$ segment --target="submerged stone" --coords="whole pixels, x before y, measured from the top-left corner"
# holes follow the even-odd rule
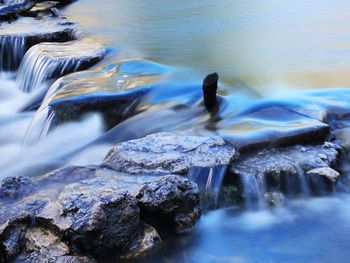
[[[102,44],[95,40],[90,38],[85,38],[77,40],[63,43],[41,43],[30,48],[24,57],[19,68],[17,76],[17,82],[20,89],[26,92],[31,92],[32,90],[40,88],[44,82],[50,79],[56,79],[69,73],[86,69],[100,61],[104,56],[106,52]]]
[[[268,205],[272,207],[279,206],[280,206],[284,205],[285,201],[283,194],[278,192],[267,192],[269,193],[265,193],[264,196]]]
[[[247,151],[255,150],[260,148],[288,146],[298,144],[308,144],[312,143],[323,142],[329,133],[330,129],[329,125],[323,122],[326,115],[326,112],[320,108],[315,112],[311,112],[315,106],[306,107],[286,105],[263,104],[251,109],[240,113],[229,118],[224,119],[219,123],[217,128],[219,131],[220,135],[241,151]]]
[[[220,137],[212,136],[206,136],[196,135],[190,132],[164,132],[152,134],[140,139],[131,140],[117,144],[109,153],[104,160],[103,164],[115,170],[135,174],[165,174],[184,173],[188,172],[190,168],[199,167],[214,167],[222,165],[228,165],[235,157],[237,153],[234,148]]]
[[[59,19],[50,18],[36,19],[27,17],[23,17],[11,23],[2,23],[0,29],[0,71],[7,71],[17,69],[23,57],[28,49],[34,45],[43,42],[65,42],[73,39],[74,37],[75,26],[70,23],[63,22]]]

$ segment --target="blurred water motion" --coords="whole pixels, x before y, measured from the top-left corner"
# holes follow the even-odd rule
[[[14,76],[0,76],[0,179],[14,175],[35,176],[65,164],[98,164],[114,143],[147,135],[153,132],[192,129],[219,134],[232,142],[252,140],[260,138],[269,140],[321,126],[326,112],[347,115],[350,109],[349,73],[350,69],[350,2],[326,0],[295,1],[261,0],[232,1],[222,0],[201,1],[139,0],[81,0],[67,7],[64,13],[70,20],[79,22],[81,29],[100,39],[116,53],[90,70],[72,74],[58,80],[49,90],[33,124],[35,137],[45,134],[37,144],[22,145],[27,130],[34,116],[34,112],[20,113],[20,109],[33,98],[18,89]],[[178,241],[170,242],[164,252],[148,261],[193,262],[343,262],[349,259],[350,202],[348,195],[311,199],[306,190],[302,199],[287,203],[285,208],[244,212],[233,209],[220,210],[205,214],[198,227],[189,233],[184,233]],[[57,117],[48,104],[61,104],[68,110],[74,104],[131,93],[140,88],[153,90],[137,104],[135,112],[112,128],[105,125],[101,114],[79,114],[48,133],[50,127]],[[207,114],[201,101],[201,81],[206,74],[216,70],[220,75],[220,94],[225,95],[216,114]],[[205,173],[204,180],[199,181],[205,189],[212,189],[218,195],[226,167],[219,167],[219,177],[213,178],[214,171],[192,171],[191,177],[196,178]],[[41,20],[39,25],[26,17],[21,25],[21,32],[44,31]],[[261,183],[252,177],[246,180],[259,195]],[[16,33],[18,29],[14,24],[6,25],[6,32]],[[8,44],[18,48],[23,44],[20,39]],[[44,98],[44,92],[34,96],[37,102]],[[348,133],[344,132],[341,136],[350,141]],[[342,190],[348,190],[346,185],[341,185]],[[350,174],[348,165],[345,173]],[[252,200],[260,198],[253,195]],[[18,55],[23,55],[19,48]]]
[[[172,262],[185,262],[190,263],[201,262],[205,263],[214,262],[236,263],[265,262],[346,262],[350,255],[348,248],[350,241],[348,233],[350,229],[349,220],[350,213],[349,206],[349,196],[338,196],[295,201],[284,208],[243,213],[234,209],[225,209],[209,213],[204,215],[197,229],[190,234],[184,233],[180,239],[175,240],[169,244],[167,249],[158,255],[142,262],[153,262],[157,261]]]

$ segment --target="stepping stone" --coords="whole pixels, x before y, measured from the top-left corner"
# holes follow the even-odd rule
[[[140,139],[131,140],[117,144],[109,153],[106,157],[103,164],[115,170],[135,174],[171,174],[186,173],[192,168],[198,168],[215,167],[225,165],[229,165],[236,156],[236,152],[234,148],[219,137],[211,136],[206,136],[196,135],[190,132],[182,132],[172,133],[165,132],[152,134]]]
[[[51,79],[56,79],[69,73],[86,69],[100,61],[105,56],[106,50],[103,45],[94,39],[88,38],[62,43],[41,43],[31,47],[25,55],[18,70],[17,81],[19,88],[23,91],[30,92],[41,87],[44,82]]]

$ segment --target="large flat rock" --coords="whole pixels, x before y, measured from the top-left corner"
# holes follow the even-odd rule
[[[164,132],[149,135],[143,138],[120,143],[113,148],[106,157],[103,164],[115,170],[135,174],[163,174],[184,173],[188,172],[190,168],[198,167],[202,168],[207,167],[214,167],[224,165],[229,165],[236,155],[235,149],[221,138],[214,136],[204,136],[192,134],[189,132],[182,132],[172,133]]]
[[[1,56],[0,63],[0,70],[13,70],[17,69],[23,57],[28,49],[34,45],[43,42],[63,42],[71,40],[74,38],[75,25],[58,19],[50,18],[36,19],[28,17],[23,17],[11,23],[3,22],[0,27],[0,52]]]

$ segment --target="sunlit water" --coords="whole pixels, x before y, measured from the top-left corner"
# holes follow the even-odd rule
[[[230,118],[235,114],[259,103],[278,101],[305,104],[312,102],[350,108],[350,93],[333,87],[345,87],[349,84],[350,58],[350,3],[346,1],[317,0],[305,1],[250,0],[244,1],[232,1],[216,0],[209,1],[111,0],[80,0],[66,8],[65,15],[72,21],[78,21],[81,29],[106,42],[112,48],[131,51],[133,55],[166,65],[174,66],[180,70],[169,78],[172,85],[167,85],[151,94],[144,106],[148,110],[121,123],[106,135],[115,142],[142,136],[158,131],[193,128],[216,131],[222,134],[255,134],[272,127],[282,130],[293,126],[299,127],[310,120],[299,119],[277,120],[266,119]],[[305,198],[291,202],[284,208],[269,210],[243,212],[232,209],[213,211],[205,214],[195,229],[180,236],[179,240],[170,243],[166,250],[149,261],[153,262],[163,260],[171,262],[346,262],[349,257],[350,239],[348,233],[350,229],[350,196],[344,195],[317,199]],[[87,115],[81,120],[64,124],[55,129],[34,145],[23,145],[28,128],[34,116],[34,112],[24,113],[18,112],[34,95],[23,93],[17,86],[14,75],[0,75],[0,179],[7,176],[22,175],[35,176],[65,164],[99,164],[111,146],[104,137],[105,126],[98,114]],[[195,106],[179,113],[169,109],[169,104],[198,102],[200,94],[200,83],[203,75],[216,70],[221,75],[220,92],[227,96],[228,105],[221,111],[222,122],[210,124],[210,117],[199,107]],[[322,88],[327,89],[324,93],[308,95],[299,90]],[[97,140],[100,144],[91,144]],[[158,118],[155,122],[154,113]]]
[[[239,79],[251,84],[283,90],[283,86],[315,86],[319,87],[344,86],[349,85],[350,55],[349,14],[350,2],[345,0],[334,1],[330,0],[288,0],[282,2],[278,0],[254,0],[238,1],[216,0],[204,1],[190,0],[186,1],[158,0],[143,1],[139,0],[130,1],[120,0],[100,0],[97,8],[94,0],[79,1],[67,9],[66,14],[74,20],[78,20],[84,29],[123,47],[135,49],[150,59],[169,64],[189,67],[203,74],[212,71],[218,71],[225,82],[232,83]]]

